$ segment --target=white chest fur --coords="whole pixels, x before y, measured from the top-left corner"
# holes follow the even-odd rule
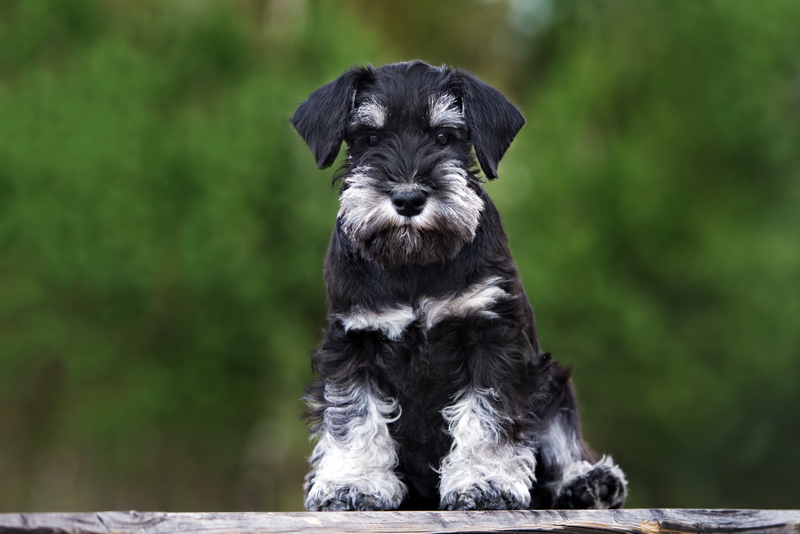
[[[345,331],[356,330],[377,330],[382,332],[391,340],[399,340],[405,330],[411,323],[416,322],[424,329],[429,330],[442,320],[453,317],[465,317],[476,313],[487,318],[496,318],[497,314],[489,309],[497,302],[511,296],[499,286],[504,281],[499,277],[490,277],[469,286],[462,293],[442,298],[425,297],[421,299],[416,305],[402,304],[378,311],[370,310],[357,306],[345,313],[335,315],[343,324]]]

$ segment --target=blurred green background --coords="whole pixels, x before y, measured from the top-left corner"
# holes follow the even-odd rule
[[[630,507],[800,507],[800,68],[800,3],[793,0],[567,0],[313,1],[5,0],[0,3],[0,511],[141,510],[193,511],[302,509],[301,485],[310,448],[298,398],[310,377],[309,356],[325,324],[322,260],[338,206],[330,170],[320,171],[287,119],[311,91],[353,65],[414,59],[466,68],[506,93],[529,118],[488,189],[503,214],[511,245],[537,315],[543,347],[574,368],[588,442],[617,459],[630,478]]]

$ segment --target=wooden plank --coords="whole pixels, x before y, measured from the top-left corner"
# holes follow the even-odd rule
[[[115,512],[81,513],[0,514],[0,534],[185,534],[350,533],[513,533],[552,532],[578,534],[638,533],[643,534],[718,534],[727,533],[800,534],[800,510],[699,510],[677,509],[630,509],[624,510],[429,512],[380,512],[208,513]]]

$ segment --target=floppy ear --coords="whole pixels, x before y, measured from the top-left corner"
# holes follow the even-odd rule
[[[334,161],[339,152],[344,134],[345,121],[352,108],[358,84],[373,72],[371,67],[353,67],[335,80],[323,86],[310,95],[308,99],[296,109],[290,120],[296,130],[307,144],[314,155],[318,168],[323,169],[329,167]]]
[[[516,135],[525,123],[525,119],[519,110],[498,91],[470,74],[462,71],[456,71],[461,84],[463,111],[479,163],[485,175],[490,179],[497,178],[497,166]]]

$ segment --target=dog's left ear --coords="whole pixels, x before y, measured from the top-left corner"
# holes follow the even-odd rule
[[[479,163],[485,175],[490,179],[497,179],[497,166],[516,135],[526,122],[522,113],[497,90],[468,73],[458,70],[456,74],[460,81],[462,96],[463,111]]]
[[[300,105],[290,119],[291,123],[312,151],[319,169],[327,168],[334,162],[339,152],[344,136],[345,122],[352,108],[356,92],[360,83],[373,74],[372,66],[366,67],[355,67],[343,73],[340,77],[316,90],[304,103]]]

